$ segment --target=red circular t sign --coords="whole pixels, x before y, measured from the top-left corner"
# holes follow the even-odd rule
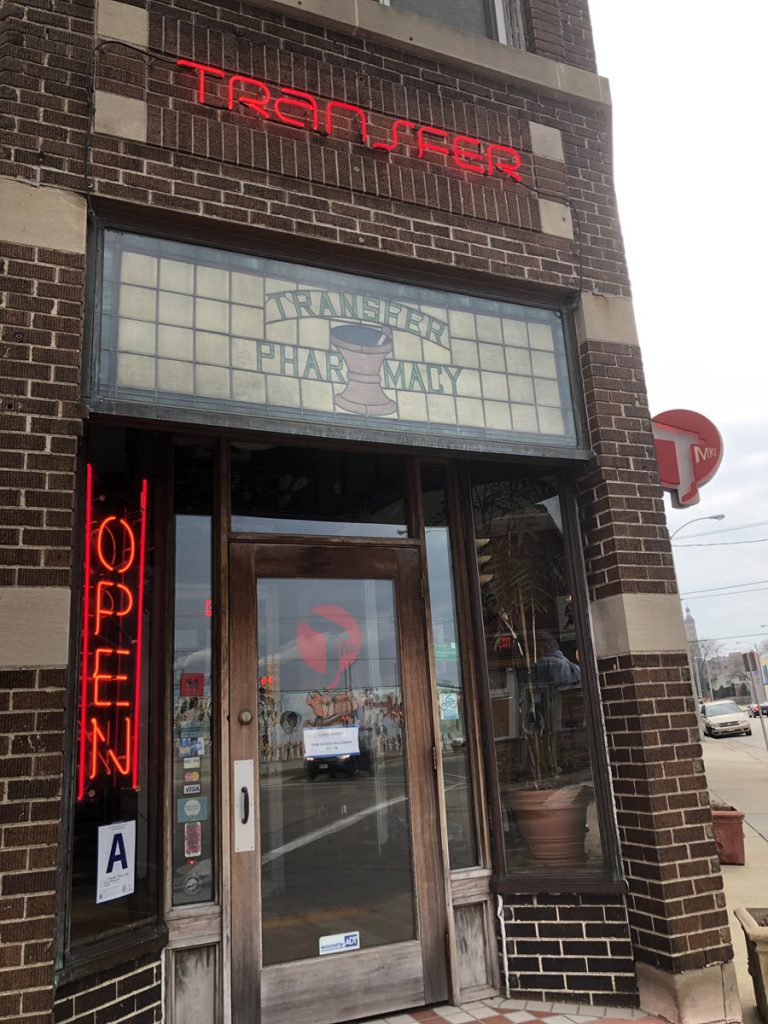
[[[671,493],[673,507],[681,508],[696,504],[699,500],[699,487],[711,479],[719,467],[723,453],[722,439],[715,425],[704,416],[689,410],[670,410],[654,417],[652,421],[653,433],[662,487]]]

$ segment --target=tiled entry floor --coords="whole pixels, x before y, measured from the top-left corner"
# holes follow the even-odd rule
[[[661,1024],[659,1019],[637,1009],[558,1003],[546,1003],[496,997],[458,1007],[446,1004],[378,1018],[369,1018],[359,1024],[471,1024],[476,1021],[486,1024],[562,1024],[590,1024],[594,1022],[605,1024]]]

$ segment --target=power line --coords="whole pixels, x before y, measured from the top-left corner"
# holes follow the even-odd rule
[[[752,523],[741,525],[743,526],[722,527],[707,531],[688,535],[689,538],[696,537],[708,536],[725,532],[733,532],[756,527],[768,525],[768,520]]]
[[[690,597],[686,597],[686,602],[692,602],[712,598],[719,598],[745,595],[757,592],[768,592],[768,587],[762,587],[727,593],[704,593]]]
[[[768,538],[759,538],[761,539],[748,540],[744,541],[718,542],[696,544],[672,542],[674,546],[681,548],[686,548],[718,546],[729,546],[758,543],[764,543],[768,542]]]
[[[768,584],[768,579],[764,580],[748,581],[739,584],[729,585],[722,585],[717,587],[707,588],[701,588],[695,591],[686,592],[680,595],[706,593],[719,590],[725,590],[743,587],[749,587],[760,586],[764,584]]]
[[[762,632],[757,633],[739,634],[728,636],[709,638],[698,638],[697,641],[690,641],[692,644],[697,642],[699,643],[712,642],[722,640],[735,639],[739,639],[758,636],[768,636],[768,633]]]

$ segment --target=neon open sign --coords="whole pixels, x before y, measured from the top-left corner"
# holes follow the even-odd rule
[[[362,107],[334,99],[323,100],[308,92],[284,86],[270,86],[261,80],[190,60],[178,59],[176,65],[195,70],[198,76],[196,94],[198,103],[209,106],[219,106],[210,99],[217,82],[224,90],[227,110],[246,110],[266,121],[273,120],[294,127],[329,136],[351,119],[357,125],[362,143],[373,149],[406,152],[423,160],[431,154],[444,154],[456,167],[481,175],[504,175],[519,182],[522,159],[516,148],[496,142],[488,142],[477,137],[449,132],[439,127],[421,124],[401,118],[388,119],[385,140],[372,141],[370,129],[370,115]]]
[[[125,501],[101,495],[94,497],[93,468],[88,464],[86,479],[86,517],[83,592],[83,615],[77,799],[82,799],[88,788],[100,783],[137,788],[142,659],[142,629],[147,507],[147,480],[142,481],[135,507],[126,507]]]

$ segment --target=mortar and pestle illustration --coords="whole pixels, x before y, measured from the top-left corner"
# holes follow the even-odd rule
[[[335,405],[346,411],[364,415],[387,415],[397,411],[396,403],[388,398],[382,389],[380,379],[381,369],[384,359],[393,353],[392,331],[388,327],[357,324],[343,324],[330,329],[331,345],[339,351],[347,367],[348,381],[343,391],[335,396]]]

